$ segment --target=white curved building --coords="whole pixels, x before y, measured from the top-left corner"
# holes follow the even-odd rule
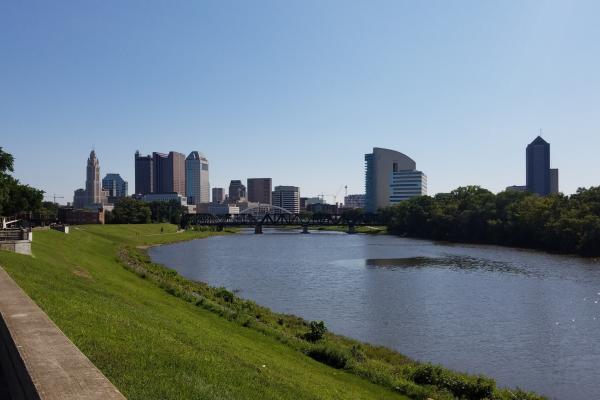
[[[375,212],[380,209],[415,196],[427,194],[427,178],[424,173],[416,170],[416,162],[406,155],[400,152],[388,149],[380,148],[373,148],[373,152],[365,155],[365,211],[370,212]]]

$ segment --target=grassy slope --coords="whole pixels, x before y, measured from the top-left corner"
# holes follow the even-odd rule
[[[165,232],[160,234],[161,225],[122,226],[87,226],[72,229],[70,236],[54,231],[34,232],[33,258],[0,251],[0,263],[25,291],[40,305],[65,333],[104,373],[128,398],[133,399],[276,399],[284,398],[295,399],[333,398],[373,399],[402,398],[388,390],[347,373],[321,364],[271,338],[223,319],[212,313],[170,295],[153,284],[124,269],[116,259],[118,245],[125,242],[138,245],[164,243],[207,235],[200,233],[175,233],[173,226],[163,225]]]

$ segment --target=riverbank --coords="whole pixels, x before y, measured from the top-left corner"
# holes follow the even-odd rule
[[[0,252],[0,262],[10,274],[74,342],[128,398],[404,398],[402,392],[414,398],[453,398],[449,391],[471,390],[467,397],[480,398],[483,393],[472,390],[486,390],[496,398],[527,398],[522,392],[513,397],[509,392],[495,389],[491,380],[457,374],[440,368],[418,364],[388,349],[366,345],[329,333],[323,333],[318,324],[311,325],[296,317],[277,314],[255,304],[238,298],[231,292],[186,280],[170,269],[151,263],[144,251],[138,247],[212,236],[213,232],[191,232],[175,233],[176,229],[168,225],[116,225],[112,226],[82,226],[66,235],[53,231],[39,232],[34,243],[34,258]]]

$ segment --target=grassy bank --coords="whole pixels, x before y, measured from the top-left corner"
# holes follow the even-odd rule
[[[152,263],[140,247],[210,236],[210,232],[178,232],[170,225],[111,225],[75,227],[69,236],[53,231],[35,232],[33,258],[0,251],[0,263],[19,284],[48,314],[66,334],[129,399],[307,399],[322,398],[351,399],[420,398],[448,399],[456,397],[512,399],[537,398],[532,395],[496,389],[493,381],[486,378],[462,375],[429,365],[418,364],[391,350],[364,344],[323,331],[318,324],[311,324],[296,317],[277,314],[255,304],[238,298],[228,291],[189,281],[166,268]]]

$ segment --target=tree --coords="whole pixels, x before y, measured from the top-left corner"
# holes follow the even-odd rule
[[[31,212],[36,211],[42,207],[43,191],[31,187],[27,185],[20,184],[18,180],[8,174],[13,171],[14,159],[12,155],[6,152],[0,146],[0,215],[11,215],[23,212]]]
[[[131,198],[123,198],[117,202],[109,218],[111,223],[128,224],[138,224],[149,223],[151,220],[151,210],[147,203]]]

